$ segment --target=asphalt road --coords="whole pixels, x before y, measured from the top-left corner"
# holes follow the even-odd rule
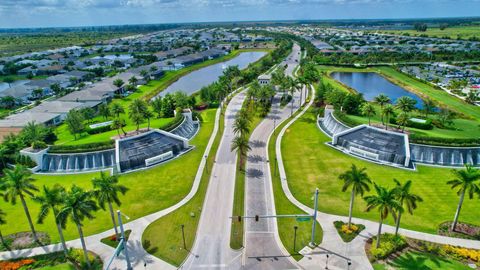
[[[194,245],[190,255],[180,269],[241,269],[241,252],[232,250],[230,246],[231,220],[230,217],[232,213],[235,182],[236,164],[237,156],[235,152],[231,152],[231,142],[234,137],[234,133],[232,127],[236,114],[241,108],[246,95],[245,91],[234,96],[228,105],[225,114],[225,129],[216,156],[202,211]]]

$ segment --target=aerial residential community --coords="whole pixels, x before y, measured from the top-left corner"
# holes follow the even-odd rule
[[[18,1],[0,2],[0,270],[147,269],[344,269],[353,270],[480,269],[480,22],[480,2],[474,0],[358,1],[111,1]]]

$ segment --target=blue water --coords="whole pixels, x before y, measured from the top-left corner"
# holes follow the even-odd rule
[[[378,74],[373,72],[334,72],[330,75],[335,79],[350,87],[363,95],[366,100],[371,101],[380,94],[384,94],[390,97],[392,103],[395,103],[398,98],[403,96],[407,96],[412,98],[417,101],[416,108],[421,109],[423,108],[423,102],[420,97],[389,81]]]
[[[230,60],[205,67],[198,70],[192,72],[180,78],[180,79],[173,83],[160,93],[159,95],[163,97],[168,93],[172,93],[177,91],[181,91],[186,93],[189,95],[199,90],[203,87],[208,85],[218,80],[218,79],[223,73],[224,68],[237,65],[241,69],[246,68],[249,64],[254,62],[258,60],[266,54],[265,52],[243,52],[234,58]]]

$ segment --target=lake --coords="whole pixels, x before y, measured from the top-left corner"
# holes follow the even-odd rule
[[[423,106],[423,102],[420,97],[393,83],[392,83],[380,75],[376,73],[372,72],[334,72],[330,75],[335,79],[350,87],[363,95],[366,100],[371,101],[380,94],[384,94],[390,97],[393,103],[400,97],[407,96],[412,98],[417,101],[416,107],[421,110]]]
[[[218,80],[218,78],[222,75],[225,68],[229,66],[233,66],[237,65],[241,69],[246,68],[249,64],[254,62],[258,60],[264,56],[267,52],[242,52],[237,56],[230,60],[208,66],[192,72],[182,77],[178,80],[170,85],[158,95],[163,97],[168,93],[172,93],[178,91],[182,91],[190,95],[195,92],[200,90],[201,88],[210,84]]]

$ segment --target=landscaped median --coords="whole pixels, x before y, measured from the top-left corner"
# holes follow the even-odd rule
[[[202,208],[216,155],[217,150],[223,135],[224,125],[224,116],[222,111],[219,123],[219,130],[211,147],[210,154],[207,159],[205,168],[203,172],[197,192],[191,200],[173,212],[159,219],[152,223],[146,228],[142,237],[142,244],[145,250],[151,254],[173,265],[178,266],[187,258],[194,242],[201,213]],[[183,247],[182,225],[185,238],[185,244],[187,249]]]
[[[455,178],[450,168],[442,168],[417,165],[416,171],[390,167],[372,163],[352,157],[325,144],[331,140],[317,127],[315,110],[312,108],[290,127],[283,139],[281,145],[286,172],[290,190],[297,200],[306,205],[311,205],[312,192],[317,186],[320,190],[319,211],[332,214],[347,216],[350,198],[350,193],[341,191],[343,182],[337,178],[353,164],[360,168],[366,168],[366,172],[375,183],[390,188],[395,186],[394,177],[401,182],[412,180],[412,193],[417,194],[423,198],[423,202],[419,203],[413,215],[403,214],[400,227],[430,233],[436,233],[439,225],[446,221],[453,220],[459,198],[456,192],[446,182]],[[480,216],[470,213],[475,213],[480,205],[480,201],[476,196],[473,200],[466,199],[463,205],[460,221],[467,223],[480,224]],[[377,212],[365,212],[366,206],[365,201],[358,199],[353,208],[353,216],[378,221]],[[393,219],[389,218],[386,223],[394,226]]]
[[[189,143],[196,147],[188,153],[164,164],[143,170],[120,175],[119,183],[129,188],[127,194],[118,196],[122,204],[120,209],[133,219],[139,218],[166,208],[175,204],[184,198],[190,190],[204,152],[213,129],[216,109],[209,109],[201,112],[202,123],[199,132]],[[87,190],[92,190],[92,179],[101,175],[97,173],[50,175],[39,174],[31,176],[37,180],[33,183],[40,188],[44,185],[51,187],[57,183],[68,189],[75,184]],[[7,224],[1,227],[3,235],[30,230],[22,207],[1,201],[1,208],[5,212]],[[108,212],[99,209],[93,220],[83,220],[84,235],[90,235],[107,230],[112,228],[112,223]],[[47,232],[53,242],[60,241],[52,216],[48,216],[42,224],[34,224],[38,232]],[[66,240],[77,239],[78,235],[77,229],[72,222],[68,222],[64,233]],[[26,201],[32,218],[36,220],[41,206],[27,197]]]

